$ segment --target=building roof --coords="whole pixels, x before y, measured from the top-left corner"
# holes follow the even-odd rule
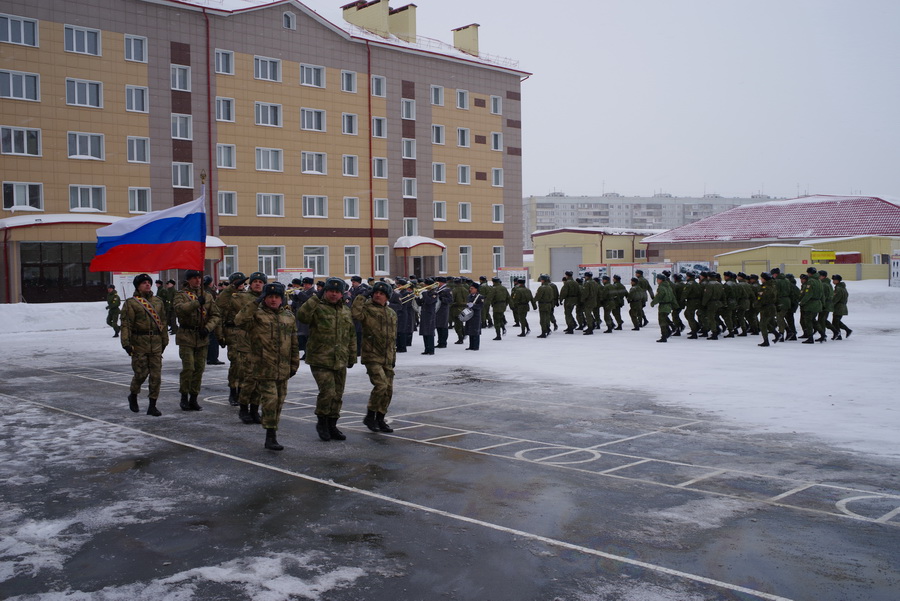
[[[815,195],[788,200],[768,202],[741,206],[671,230],[643,239],[644,243],[675,243],[783,240],[801,240],[873,235],[900,235],[900,206],[879,197]]]
[[[624,228],[605,228],[583,227],[565,227],[549,230],[538,230],[532,233],[532,237],[536,237],[545,235],[565,233],[589,233],[609,235],[627,235],[650,236],[668,231],[663,229],[646,229]]]

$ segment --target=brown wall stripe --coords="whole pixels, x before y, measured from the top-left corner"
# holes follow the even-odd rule
[[[276,237],[344,237],[369,238],[370,232],[368,228],[339,228],[317,227],[293,227],[287,226],[267,227],[245,226],[221,226],[219,230],[219,236]],[[380,238],[388,238],[388,229],[374,229],[373,236]]]

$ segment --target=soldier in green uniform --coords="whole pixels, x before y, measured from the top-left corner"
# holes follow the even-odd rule
[[[696,274],[692,271],[685,273],[685,284],[681,292],[680,302],[684,307],[684,315],[690,329],[690,332],[687,338],[692,339],[697,339],[700,328],[700,322],[697,312],[702,301],[703,289],[696,279]]]
[[[286,396],[288,379],[295,375],[299,367],[299,346],[295,316],[286,302],[284,285],[279,282],[274,282],[265,286],[261,295],[254,301],[245,304],[234,318],[235,325],[246,333],[250,348],[249,353],[250,364],[247,377],[253,379],[255,388],[262,405],[262,425],[266,433],[264,448],[280,452],[284,447],[277,441],[276,434]]]
[[[546,274],[541,274],[539,278],[540,285],[534,297],[534,302],[538,305],[541,329],[541,333],[537,338],[547,338],[550,334],[551,318],[553,310],[555,306],[553,289],[550,285],[550,276]]]
[[[509,291],[503,286],[500,278],[495,275],[492,279],[492,284],[491,288],[492,300],[491,308],[493,313],[493,320],[496,336],[493,340],[501,340],[501,333],[506,335],[506,321],[505,313],[508,307],[510,299]]]
[[[238,392],[239,411],[238,415],[240,420],[246,424],[262,424],[259,409],[261,402],[256,386],[256,381],[250,377],[249,357],[243,356],[238,352],[238,362],[243,361],[244,367],[240,369],[237,377],[241,380]],[[248,281],[249,290],[241,293],[243,295],[231,300],[240,305],[239,309],[248,304],[248,300],[253,301],[258,299],[268,282],[268,276],[261,272],[254,272],[249,276]],[[246,350],[249,354],[249,345]]]
[[[555,317],[555,307],[560,304],[560,291],[557,285],[553,281],[548,281],[553,291],[553,309],[550,314],[550,319],[553,326],[554,331],[558,330],[558,326],[557,321]]]
[[[159,296],[164,304],[165,308],[165,312],[170,334],[175,334],[177,331],[177,322],[173,306],[174,296],[176,292],[176,282],[170,279],[166,281],[164,287],[157,291],[157,296]]]
[[[709,272],[707,276],[707,281],[702,301],[706,318],[706,326],[709,333],[707,340],[718,340],[718,334],[719,330],[718,319],[719,312],[723,304],[724,296],[724,289],[722,283],[716,279],[717,274],[714,272]]]
[[[396,351],[397,313],[387,305],[393,291],[387,282],[376,282],[371,289],[370,298],[364,293],[356,296],[351,307],[352,317],[362,326],[362,347],[361,362],[365,367],[373,388],[370,394],[363,423],[373,432],[392,433],[393,429],[385,422],[385,417],[392,399]]]
[[[667,277],[661,273],[656,276],[657,282],[657,288],[655,296],[651,301],[651,306],[658,305],[658,316],[661,338],[656,341],[665,344],[673,327],[668,316],[677,302],[672,287],[664,282],[668,282]]]
[[[106,323],[114,329],[114,338],[119,337],[120,329],[119,322],[121,301],[114,284],[109,284],[107,288],[108,292],[106,299],[108,313]]]
[[[202,272],[195,270],[187,270],[185,286],[175,296],[173,306],[179,322],[176,339],[182,364],[180,377],[181,409],[185,411],[199,411],[203,409],[197,402],[207,358],[209,340],[209,333],[217,328],[220,321],[218,308],[213,300],[202,288]]]
[[[760,313],[759,322],[760,330],[763,340],[758,346],[766,347],[770,345],[768,337],[770,327],[775,323],[775,317],[777,313],[778,291],[776,283],[771,274],[764,271],[761,275],[763,282],[757,294],[757,301]],[[778,342],[779,338],[776,334],[773,344]]]
[[[126,300],[122,315],[121,344],[132,360],[133,377],[128,398],[130,411],[139,412],[137,397],[144,381],[149,377],[149,402],[147,414],[160,417],[161,413],[156,407],[161,385],[162,356],[169,340],[162,300],[152,294],[152,278],[147,274],[140,274],[134,278],[135,293],[133,297]]]
[[[654,297],[654,292],[650,283],[644,276],[643,270],[639,269],[635,271],[635,276],[638,278],[640,286],[645,290],[646,295],[652,300]],[[646,326],[649,323],[642,307],[642,327]],[[646,301],[645,299],[644,305],[646,305]]]
[[[242,308],[257,299],[257,295],[246,291],[245,286],[248,277],[241,272],[235,272],[229,276],[229,284],[218,296],[216,301],[220,314],[220,333],[218,340],[226,345],[229,362],[228,380],[229,390],[229,405],[238,407],[240,391],[243,381],[247,376],[249,345],[245,330],[236,325],[235,318]]]
[[[761,305],[758,296],[761,286],[759,278],[756,274],[749,274],[747,284],[751,292],[750,299],[750,307],[747,313],[747,321],[749,333],[755,335],[760,334],[760,317]]]
[[[672,288],[676,301],[671,314],[671,320],[673,324],[673,329],[672,336],[680,336],[685,327],[685,325],[681,318],[681,312],[684,307],[683,300],[683,293],[685,286],[682,274],[676,273],[672,275],[673,282]]]
[[[776,319],[777,329],[776,336],[780,339],[777,341],[783,341],[791,338],[786,338],[786,334],[791,337],[793,333],[788,324],[788,320],[793,319],[791,305],[791,291],[792,285],[787,279],[785,275],[781,273],[780,268],[776,267],[769,270],[775,282],[778,293],[778,300],[776,304]]]
[[[817,342],[825,342],[824,330],[819,332],[818,315],[822,309],[822,289],[815,268],[809,267],[806,274],[801,274],[801,294],[799,302],[803,343],[813,345],[815,333],[820,332]]]
[[[834,287],[833,296],[833,320],[832,322],[833,340],[842,340],[841,331],[846,332],[846,337],[849,338],[853,331],[841,322],[843,317],[848,314],[848,292],[846,288],[846,284],[842,281],[842,276],[835,273],[832,277],[832,282]]]
[[[833,329],[831,324],[828,319],[828,315],[833,312],[833,290],[832,285],[828,277],[827,271],[819,269],[818,274],[822,290],[822,310],[818,316],[818,323],[821,336],[825,337],[825,331]]]
[[[620,275],[614,274],[612,277],[611,294],[614,298],[614,303],[612,309],[612,316],[616,323],[615,330],[622,330],[623,320],[621,313],[622,306],[624,307],[627,294],[627,288],[622,284]]]
[[[510,296],[510,304],[512,309],[521,328],[521,333],[516,337],[526,337],[530,330],[527,319],[527,314],[529,310],[529,305],[533,308],[538,308],[530,290],[525,284],[525,278],[518,278]]]
[[[737,309],[739,297],[742,293],[737,287],[736,274],[730,271],[726,271],[722,274],[724,279],[723,286],[725,300],[721,313],[727,332],[724,338],[734,338],[736,335],[734,316]]]
[[[573,334],[577,326],[576,320],[573,314],[573,312],[576,307],[580,297],[580,285],[576,282],[572,271],[566,271],[563,280],[563,286],[559,294],[560,300],[564,308],[564,312],[566,323],[566,328],[563,334]]]
[[[479,292],[482,296],[484,300],[484,306],[485,310],[482,313],[482,330],[493,326],[493,322],[490,309],[492,305],[492,296],[494,291],[488,282],[486,276],[479,276]]]
[[[638,331],[642,328],[643,319],[642,314],[644,302],[646,298],[646,292],[641,286],[636,276],[631,279],[631,287],[628,292],[627,299],[629,303],[629,315],[632,321],[633,326],[632,331]]]
[[[593,272],[585,272],[584,277],[584,282],[581,289],[581,301],[583,308],[585,323],[585,328],[582,335],[592,335],[595,328],[599,327],[599,306],[601,299],[600,295],[601,287],[599,283],[593,279]]]
[[[755,293],[748,281],[748,275],[742,272],[737,273],[738,287],[742,294],[739,302],[735,320],[738,328],[740,328],[740,332],[738,336],[743,337],[747,336],[751,329],[750,325],[751,321],[751,307],[756,298]]]
[[[787,273],[785,278],[791,286],[789,288],[791,296],[791,300],[790,309],[786,316],[786,326],[788,333],[787,340],[797,340],[797,328],[795,316],[799,308],[800,288],[793,274]]]
[[[317,418],[316,432],[322,440],[345,440],[346,436],[336,426],[342,406],[347,370],[357,362],[356,337],[350,310],[343,301],[345,283],[341,279],[333,277],[324,282],[322,297],[313,296],[298,309],[297,320],[310,326],[310,331],[305,360],[310,367],[319,389],[315,412]]]

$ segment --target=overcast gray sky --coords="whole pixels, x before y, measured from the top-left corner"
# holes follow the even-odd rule
[[[716,192],[725,196],[746,196],[759,192],[783,198],[807,193],[900,195],[900,0],[563,0],[555,3],[535,0],[417,0],[418,34],[452,43],[451,29],[474,22],[480,23],[480,51],[520,60],[519,68],[535,74],[523,84],[523,191],[526,196],[561,191],[569,195],[594,195],[609,191],[634,196],[665,192],[681,197]],[[350,0],[308,0],[306,4],[333,22],[342,22],[339,6]],[[392,0],[393,9],[409,2]]]

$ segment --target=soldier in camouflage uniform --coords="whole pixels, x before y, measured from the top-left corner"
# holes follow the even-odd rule
[[[299,367],[299,345],[297,337],[295,316],[286,302],[284,285],[278,282],[265,285],[261,295],[254,301],[247,303],[234,318],[235,325],[245,331],[250,345],[248,378],[253,380],[254,386],[262,405],[262,425],[266,432],[265,449],[280,451],[284,448],[277,440],[276,433],[286,396],[288,379],[295,375]]]
[[[108,284],[108,294],[106,300],[108,313],[106,323],[114,329],[114,338],[119,337],[120,329],[119,325],[120,309],[121,300],[113,284]]]
[[[310,325],[310,332],[305,361],[309,365],[319,390],[315,413],[317,417],[316,431],[322,440],[345,440],[346,436],[336,426],[341,410],[347,370],[356,363],[356,337],[350,310],[343,301],[345,285],[342,279],[331,277],[324,283],[322,297],[313,296],[300,307],[297,313],[297,321]]]
[[[496,336],[493,340],[502,340],[501,333],[506,335],[506,321],[505,313],[508,307],[510,299],[509,291],[503,286],[500,278],[495,275],[492,279],[492,302],[493,320]]]
[[[384,421],[392,398],[396,350],[394,342],[397,334],[397,314],[387,304],[392,292],[390,285],[385,282],[377,282],[372,286],[370,298],[360,295],[355,298],[351,307],[352,318],[361,324],[363,337],[361,361],[365,366],[371,383],[373,387],[367,405],[367,412],[363,422],[371,431],[390,433],[394,430]]]
[[[242,308],[257,299],[257,295],[245,290],[245,284],[248,278],[241,272],[235,272],[229,276],[229,284],[218,296],[216,301],[220,314],[220,327],[221,331],[218,340],[226,344],[229,361],[228,381],[229,389],[229,405],[234,406],[239,406],[239,395],[248,365],[247,353],[251,350],[244,330],[236,325],[235,318]]]
[[[146,414],[159,417],[161,413],[155,406],[160,393],[162,360],[162,356],[169,340],[163,302],[152,293],[152,278],[147,274],[140,274],[134,278],[135,293],[133,297],[126,300],[122,315],[121,344],[132,360],[133,377],[128,398],[130,411],[139,412],[137,397],[144,381],[149,377],[149,404]]]
[[[199,411],[203,409],[197,402],[206,362],[209,342],[209,333],[217,328],[220,321],[218,308],[213,300],[201,287],[202,275],[200,271],[189,269],[186,273],[186,284],[175,296],[173,306],[179,322],[176,339],[182,364],[180,377],[181,409],[185,411]]]

